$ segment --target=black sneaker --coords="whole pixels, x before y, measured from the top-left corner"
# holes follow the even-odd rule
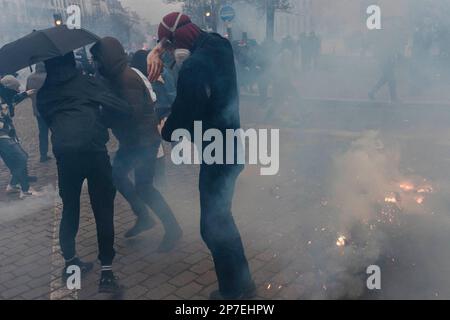
[[[109,273],[102,272],[102,273],[99,284],[99,293],[105,293],[117,295],[122,293],[123,289],[123,287],[119,284],[118,279],[112,272],[107,272]]]
[[[154,227],[156,223],[155,223],[154,219],[147,215],[148,216],[138,218],[134,226],[124,234],[125,238],[135,237],[141,233],[146,231],[149,230]]]
[[[234,295],[222,295],[219,290],[212,291],[209,297],[210,300],[248,300],[254,298],[256,295],[256,286],[254,282],[252,281],[245,289],[244,291],[238,294]]]
[[[76,258],[71,261],[67,263],[62,272],[62,278],[65,283],[71,274],[67,273],[67,270],[69,266],[74,265],[78,266],[80,269],[82,275],[86,274],[92,270],[94,265],[92,262],[84,262],[79,259],[80,258]]]
[[[182,237],[183,233],[180,227],[177,224],[177,226],[166,232],[163,239],[160,244],[157,251],[160,253],[165,253],[170,251],[174,249],[179,242]]]

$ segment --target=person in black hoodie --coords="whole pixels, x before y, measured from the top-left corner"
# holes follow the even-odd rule
[[[227,129],[240,129],[239,100],[233,52],[230,42],[218,34],[202,32],[187,16],[176,12],[165,16],[157,31],[161,45],[151,52],[148,59],[149,71],[149,78],[152,82],[160,76],[162,62],[160,56],[165,42],[171,41],[175,58],[181,66],[178,78],[176,99],[172,105],[171,112],[162,129],[162,138],[171,142],[171,135],[177,129],[187,129],[193,138],[194,121],[202,121],[203,131],[213,128],[220,130],[224,135]],[[201,215],[201,235],[211,252],[214,262],[220,290],[211,293],[210,299],[241,299],[250,298],[255,295],[255,285],[251,277],[241,238],[231,212],[235,183],[244,166],[239,164],[207,164],[203,162],[200,168],[199,184]]]
[[[125,233],[125,237],[133,237],[153,227],[155,223],[149,212],[148,205],[161,221],[166,232],[157,251],[166,252],[172,250],[182,237],[182,231],[171,209],[160,192],[154,186],[155,165],[158,151],[161,142],[161,138],[157,129],[158,121],[153,100],[150,92],[140,75],[127,65],[127,56],[122,45],[116,38],[106,37],[98,41],[91,49],[94,60],[98,65],[99,73],[108,80],[109,86],[123,99],[129,103],[133,111],[133,119],[112,131],[119,141],[119,148],[113,163],[113,175],[115,184],[119,192],[126,198],[137,218],[135,225]],[[129,173],[134,173],[135,180],[133,184],[129,177]]]
[[[89,271],[92,267],[92,263],[84,263],[77,257],[75,241],[79,226],[80,208],[80,196],[84,179],[88,182],[90,200],[96,222],[99,251],[98,257],[102,265],[99,292],[119,293],[121,289],[113,274],[111,266],[115,255],[114,246],[114,222],[113,224],[115,189],[112,178],[112,170],[106,144],[109,139],[108,127],[114,126],[116,122],[126,121],[129,114],[129,105],[115,96],[110,91],[94,78],[82,74],[76,69],[75,56],[72,52],[64,56],[55,58],[45,61],[47,77],[43,86],[37,94],[37,108],[39,113],[50,128],[54,155],[57,161],[59,192],[63,202],[63,209],[59,236],[62,253],[66,263],[63,273],[63,279],[66,274],[67,267],[71,265],[78,265],[83,272]]]

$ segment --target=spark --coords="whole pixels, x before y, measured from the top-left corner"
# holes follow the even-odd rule
[[[432,186],[425,186],[423,187],[422,187],[418,189],[417,188],[417,193],[432,193],[433,191],[433,190]]]
[[[385,202],[388,203],[396,203],[398,202],[395,196],[388,196],[386,197],[385,198]]]

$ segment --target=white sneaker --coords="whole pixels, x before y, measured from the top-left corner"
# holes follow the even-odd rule
[[[20,196],[19,198],[23,200],[24,199],[32,197],[38,197],[42,195],[43,194],[34,190],[35,189],[30,188],[27,192],[23,192],[23,191],[20,192]]]
[[[8,194],[17,193],[21,192],[21,188],[19,184],[15,185],[8,184],[6,188],[6,193]]]

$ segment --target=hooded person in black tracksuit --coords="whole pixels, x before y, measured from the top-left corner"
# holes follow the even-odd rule
[[[165,39],[170,40],[176,49],[174,55],[179,57],[177,50],[182,49],[185,54],[189,51],[188,57],[182,64],[178,77],[176,98],[172,106],[172,110],[162,129],[162,137],[170,142],[172,133],[177,129],[186,129],[193,135],[194,121],[202,121],[203,132],[211,128],[219,129],[225,137],[225,129],[240,129],[239,100],[233,51],[229,41],[217,34],[203,32],[185,15],[173,13],[165,16],[158,30],[159,39],[163,44]],[[239,299],[252,297],[255,293],[255,286],[251,277],[241,238],[231,212],[235,183],[244,165],[234,164],[201,164],[199,182],[201,214],[201,235],[211,252],[214,262],[220,289],[211,294],[210,299]],[[149,57],[150,71],[152,67],[152,52]],[[159,73],[150,73],[150,81]],[[177,20],[179,26],[174,26]],[[170,32],[169,28],[176,29]]]
[[[66,262],[66,266],[63,271],[65,276],[67,267],[71,265],[78,265],[84,273],[92,269],[92,263],[84,263],[76,256],[76,235],[79,227],[80,207],[80,196],[84,179],[88,182],[90,200],[96,222],[99,253],[98,257],[102,266],[102,271],[99,288],[99,292],[117,292],[120,288],[112,272],[111,266],[115,255],[114,246],[114,200],[116,192],[112,178],[112,171],[106,146],[109,136],[107,128],[127,119],[129,112],[127,103],[114,96],[111,92],[95,79],[82,74],[77,70],[73,53],[64,56],[45,61],[47,77],[43,86],[39,91],[37,97],[37,109],[50,129],[54,155],[57,161],[59,190],[63,203],[63,209],[59,236],[62,253]]]

